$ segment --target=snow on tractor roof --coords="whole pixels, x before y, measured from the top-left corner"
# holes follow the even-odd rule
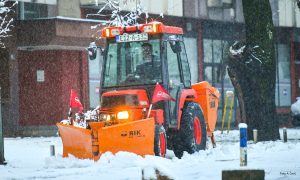
[[[179,27],[171,26],[167,26],[160,22],[154,21],[149,23],[133,26],[113,26],[102,29],[102,34],[101,34],[103,38],[111,38],[121,35],[129,33],[138,33],[157,34],[165,33],[172,34],[183,34],[183,29]]]

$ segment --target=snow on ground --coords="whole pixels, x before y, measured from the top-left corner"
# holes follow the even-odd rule
[[[265,179],[275,179],[279,180],[286,179],[300,179],[300,129],[287,129],[288,133],[288,142],[284,143],[280,140],[273,142],[260,142],[256,144],[248,141],[248,167],[239,167],[239,135],[237,130],[230,131],[229,135],[226,131],[222,135],[219,130],[216,133],[217,147],[213,149],[210,143],[208,149],[194,154],[184,154],[183,158],[179,159],[175,157],[172,151],[168,151],[167,158],[148,156],[143,157],[127,152],[120,152],[114,155],[110,153],[106,153],[96,162],[89,160],[80,160],[73,157],[66,158],[62,158],[62,144],[59,137],[23,138],[5,138],[5,157],[7,162],[7,166],[0,166],[0,179],[70,179],[142,179],[142,175],[146,179],[156,179],[155,169],[158,169],[161,174],[173,179],[221,179],[222,170],[231,169],[264,169],[266,175]],[[50,145],[55,145],[56,154],[54,158],[50,156]]]

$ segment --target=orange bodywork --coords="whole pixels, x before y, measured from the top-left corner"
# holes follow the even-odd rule
[[[101,36],[104,38],[113,38],[118,35],[122,35],[125,33],[136,33],[138,32],[152,34],[164,34],[162,33],[169,34],[183,34],[183,29],[179,27],[171,26],[164,25],[163,23],[155,21],[146,24],[135,26],[124,26],[126,27],[120,26],[115,26],[107,27],[103,28],[101,32]],[[146,27],[150,27],[151,30],[146,32],[145,29],[150,29]]]
[[[195,100],[201,107],[203,111],[204,117],[206,121],[207,127],[207,132],[208,136],[211,136],[214,131],[216,124],[217,119],[217,115],[219,99],[220,94],[218,90],[210,85],[207,81],[203,81],[192,85],[192,88],[196,91],[197,95],[197,96]]]
[[[72,125],[65,125],[61,123],[56,123],[63,143],[63,157],[66,157],[70,154],[78,158],[83,159],[91,159],[98,160],[102,154],[109,151],[113,153],[120,151],[127,151],[135,153],[139,155],[147,155],[145,154],[154,155],[154,118],[149,118],[145,119],[104,127],[104,122],[92,122],[88,125],[90,125],[91,129],[87,129],[76,127]]]
[[[128,111],[129,115],[129,118],[124,120],[119,120],[114,124],[122,123],[126,123],[132,121],[140,120],[145,118],[145,112],[143,112],[143,108],[148,108],[149,106],[149,102],[146,91],[144,90],[138,89],[134,89],[136,90],[126,90],[112,91],[106,92],[102,94],[102,97],[116,97],[122,95],[136,95],[138,98],[138,105],[121,105],[113,107],[114,108],[108,107],[102,107],[100,111],[102,112],[100,113],[111,114],[122,111]]]

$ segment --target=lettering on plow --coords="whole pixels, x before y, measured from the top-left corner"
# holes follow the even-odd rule
[[[129,131],[129,137],[140,137],[141,135],[141,130],[132,130],[134,131]]]
[[[121,134],[122,137],[126,137],[128,133],[126,132],[128,131],[122,131]]]
[[[136,137],[144,137],[145,135],[141,133],[141,130],[133,130],[129,131],[122,131],[120,135],[122,136],[120,137],[127,137],[131,138]]]

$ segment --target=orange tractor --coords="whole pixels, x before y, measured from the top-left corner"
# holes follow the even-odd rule
[[[211,138],[214,145],[213,133],[216,125],[219,93],[220,92],[205,81],[199,83],[191,84],[191,74],[183,40],[183,32],[182,28],[165,25],[159,22],[153,22],[141,25],[122,27],[107,27],[102,30],[102,38],[106,38],[106,47],[103,53],[103,59],[100,86],[100,105],[94,118],[86,118],[87,127],[77,127],[72,124],[57,123],[63,146],[63,156],[65,157],[71,154],[79,158],[87,158],[97,160],[104,153],[108,151],[115,153],[119,151],[127,151],[142,155],[150,155],[165,156],[167,148],[173,150],[176,156],[180,158],[184,152],[193,153],[206,148],[207,137]],[[164,88],[176,101],[161,101],[151,104],[154,89],[157,84]],[[96,47],[89,48],[90,58],[95,58]],[[160,92],[157,94],[163,96],[164,94]]]

